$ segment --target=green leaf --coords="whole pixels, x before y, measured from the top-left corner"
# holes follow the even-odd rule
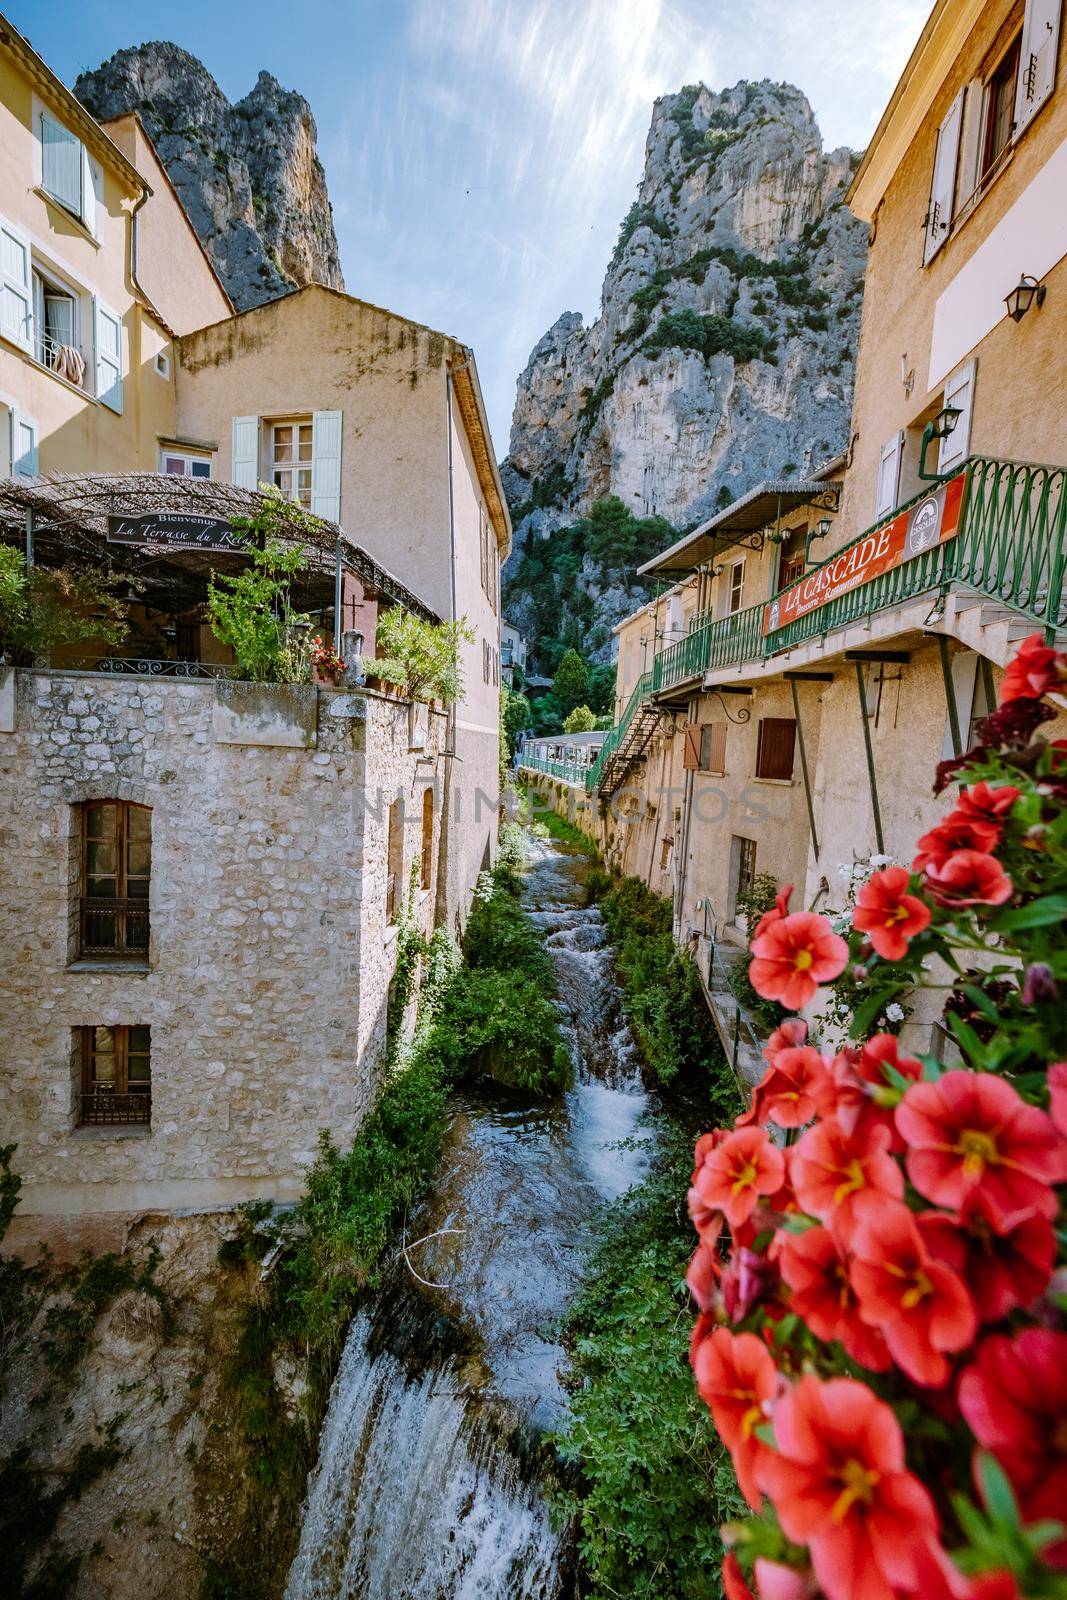
[[[1045,896],[1018,909],[1000,914],[990,924],[999,931],[1014,931],[1047,926],[1067,920],[1067,896],[1060,894]]]
[[[1001,1466],[990,1453],[982,1451],[977,1455],[977,1474],[984,1502],[992,1520],[1004,1528],[1017,1529],[1019,1524],[1018,1506],[1009,1481]]]

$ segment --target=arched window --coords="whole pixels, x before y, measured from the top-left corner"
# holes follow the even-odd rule
[[[429,784],[423,792],[422,823],[421,865],[420,883],[423,890],[429,890],[432,882],[433,864],[434,800],[433,787]]]
[[[92,800],[82,805],[82,823],[79,954],[83,957],[145,957],[149,946],[149,898],[151,867],[151,808],[120,800]]]
[[[403,800],[399,798],[390,805],[388,816],[387,857],[386,919],[391,922],[402,908],[404,887],[403,882],[404,812]]]

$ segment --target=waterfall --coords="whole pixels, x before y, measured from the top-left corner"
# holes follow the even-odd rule
[[[429,1290],[401,1269],[353,1323],[334,1384],[285,1600],[562,1600],[573,1593],[567,1537],[551,1526],[537,1452],[524,1446],[559,1421],[566,1402],[558,1375],[566,1360],[554,1328],[580,1280],[589,1220],[600,1204],[621,1194],[642,1174],[647,1154],[634,1135],[647,1105],[633,1045],[620,1006],[606,931],[597,909],[585,906],[585,858],[535,839],[523,898],[553,960],[563,1025],[575,1065],[575,1087],[557,1103],[530,1103],[490,1088],[456,1094],[440,1182],[409,1228],[410,1249]]]

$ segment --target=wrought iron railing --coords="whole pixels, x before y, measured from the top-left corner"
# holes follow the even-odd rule
[[[624,742],[631,722],[644,699],[720,668],[758,661],[929,592],[962,585],[1001,603],[1049,631],[1067,626],[1067,596],[1064,579],[1067,562],[1067,468],[974,457],[967,461],[958,535],[895,567],[764,635],[765,603],[715,621],[709,612],[697,619],[688,635],[657,654],[651,670],[640,678],[616,727],[611,730],[586,782],[594,791]],[[835,554],[839,558],[931,494],[930,483],[917,496],[885,515]]]
[[[207,679],[224,678],[236,675],[236,667],[223,664],[155,658],[131,657],[85,657],[76,657],[56,663],[53,669],[61,672],[64,668],[110,674],[122,674],[149,677],[161,676],[183,678]]]
[[[111,899],[83,897],[80,902],[80,925],[79,954],[84,957],[116,958],[133,955],[146,956],[149,948],[149,908],[147,900]]]
[[[151,1118],[151,1093],[146,1091],[123,1094],[116,1094],[99,1087],[95,1092],[81,1094],[81,1126],[114,1125],[149,1125]]]
[[[561,779],[566,782],[584,787],[590,767],[585,763],[532,756],[520,751],[517,760],[518,766]]]

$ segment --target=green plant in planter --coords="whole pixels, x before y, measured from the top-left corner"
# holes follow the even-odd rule
[[[208,588],[208,621],[219,640],[233,649],[240,670],[255,682],[293,682],[295,672],[310,677],[310,657],[301,641],[298,645],[300,616],[289,605],[289,588],[293,577],[304,567],[304,551],[269,538],[262,549],[249,546],[250,566],[236,576],[212,575]]]
[[[393,680],[381,672],[386,661],[399,664],[404,672],[403,686],[410,699],[438,700],[448,705],[460,697],[463,688],[459,665],[459,647],[461,642],[473,642],[475,635],[464,618],[450,623],[430,624],[397,606],[379,615],[377,628],[375,661],[367,664],[367,672],[388,682]]]
[[[0,545],[0,652],[27,663],[57,647],[92,642],[113,649],[122,645],[128,635],[128,605],[115,594],[117,584],[130,582],[125,577],[100,575],[83,569],[27,567],[23,553],[13,546]]]
[[[363,657],[363,665],[365,676],[387,686],[403,689],[406,682],[407,674],[403,663],[393,657],[385,656],[381,657]]]

